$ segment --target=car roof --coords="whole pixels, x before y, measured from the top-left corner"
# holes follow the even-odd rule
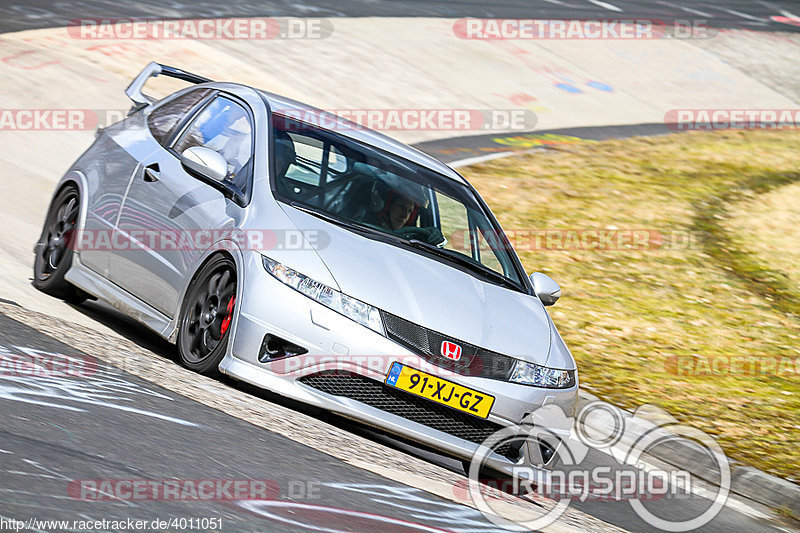
[[[335,133],[362,143],[370,145],[418,164],[463,184],[467,184],[466,180],[453,169],[432,157],[416,149],[383,134],[313,106],[279,95],[265,91],[259,90],[260,94],[266,99],[271,111],[281,114],[289,114],[290,118],[302,119],[304,113],[312,114],[318,122],[314,125],[324,130],[331,131],[320,124],[329,120],[337,124],[350,127],[339,128]]]

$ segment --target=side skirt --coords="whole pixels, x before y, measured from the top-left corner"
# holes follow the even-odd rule
[[[81,263],[79,256],[75,254],[71,267],[65,276],[66,280],[79,288],[108,303],[116,309],[138,321],[167,340],[174,335],[174,329],[173,320],[87,267]]]

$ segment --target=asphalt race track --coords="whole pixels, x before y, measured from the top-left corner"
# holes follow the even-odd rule
[[[754,1],[748,0],[721,0],[717,2],[680,0],[501,0],[496,2],[460,0],[449,2],[428,2],[424,0],[392,0],[361,2],[354,0],[323,0],[319,2],[246,0],[222,3],[212,0],[181,0],[122,2],[98,0],[68,0],[55,3],[44,0],[35,0],[30,2],[0,1],[0,31],[4,32],[65,25],[78,18],[148,17],[187,18],[278,16],[313,17],[480,17],[557,19],[646,18],[664,21],[695,19],[706,19],[710,26],[718,28],[739,28],[766,31],[800,31],[800,26],[778,21],[800,17],[800,6],[793,0]]]
[[[322,452],[269,432],[101,363],[88,369],[83,377],[22,377],[0,374],[0,457],[0,503],[3,515],[17,517],[35,516],[43,520],[99,520],[112,517],[151,521],[155,518],[221,518],[223,531],[293,531],[300,527],[348,527],[365,530],[387,526],[398,531],[434,531],[443,526],[452,530],[491,531],[493,527],[478,512],[337,461]],[[152,499],[113,500],[94,491],[88,480],[260,480],[264,485],[247,486],[247,495],[258,499],[236,499],[235,485],[214,487],[213,500],[207,500],[209,486],[199,487],[197,501],[162,499],[154,491]],[[0,313],[0,350],[20,352],[21,347],[61,355],[80,361],[93,361],[89,356]],[[127,486],[121,484],[111,489],[125,499]]]
[[[664,123],[611,126],[566,128],[551,130],[542,130],[504,134],[474,135],[441,139],[416,143],[416,148],[448,164],[456,163],[463,164],[476,157],[491,157],[491,154],[507,154],[562,144],[639,136],[648,136],[666,134],[672,132]]]

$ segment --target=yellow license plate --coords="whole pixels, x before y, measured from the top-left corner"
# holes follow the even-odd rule
[[[386,384],[436,402],[481,418],[487,418],[494,403],[494,397],[412,368],[395,361],[391,367],[385,381]]]

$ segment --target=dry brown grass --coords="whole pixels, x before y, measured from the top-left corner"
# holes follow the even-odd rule
[[[484,196],[506,230],[633,229],[653,230],[668,239],[663,246],[637,250],[517,249],[528,271],[547,272],[563,286],[563,297],[550,312],[578,362],[583,387],[615,403],[630,407],[652,402],[684,421],[716,437],[733,458],[796,481],[800,480],[800,375],[800,300],[795,285],[783,283],[775,268],[788,268],[772,254],[759,257],[739,248],[750,242],[727,232],[728,205],[800,179],[800,132],[749,131],[684,134],[573,145],[538,154],[497,160],[464,169],[466,176]],[[731,357],[779,357],[783,365],[765,373],[706,371],[691,362]],[[754,223],[758,235],[768,217],[753,217],[735,226],[738,231]],[[797,209],[797,203],[783,202],[781,209]],[[673,364],[677,356],[684,363],[683,370]],[[782,235],[776,235],[774,245],[781,246]]]
[[[787,281],[796,291],[800,292],[800,183],[781,188],[737,203],[729,209],[730,217],[725,225],[728,230],[736,234],[741,248],[755,253],[767,264],[771,265],[776,270],[786,275]]]

